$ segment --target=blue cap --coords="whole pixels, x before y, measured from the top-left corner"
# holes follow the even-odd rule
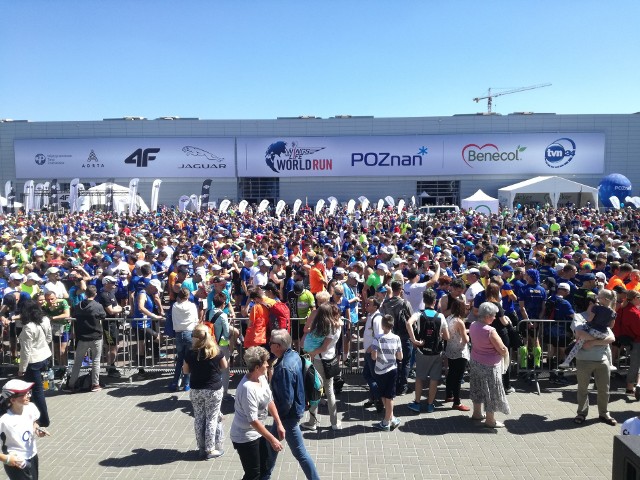
[[[381,293],[386,293],[387,291],[387,289],[385,285],[379,285],[381,286],[377,287],[376,292]]]
[[[505,265],[501,267],[501,271],[506,272],[513,272],[514,270],[512,266],[508,265]]]

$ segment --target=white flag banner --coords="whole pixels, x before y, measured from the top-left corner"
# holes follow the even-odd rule
[[[231,202],[229,199],[226,199],[222,201],[219,208],[219,212],[222,213],[226,213],[229,206],[230,206]]]
[[[377,211],[380,212],[382,211],[384,204],[384,200],[380,199],[379,200],[377,204]]]
[[[403,209],[405,205],[405,201],[404,199],[400,199],[397,206],[397,210],[398,214],[401,214]]]
[[[337,198],[336,200],[335,197],[331,197],[329,209],[329,215],[333,215],[335,212],[335,211],[338,204]]]
[[[11,193],[12,185],[12,181],[7,181],[5,184],[5,198],[9,198]]]
[[[46,181],[43,185],[43,191],[41,195],[42,197],[42,207],[48,207],[50,198],[49,199],[50,186],[50,182]]]
[[[370,203],[368,199],[365,198],[363,202],[361,204],[361,210],[364,214],[368,208]]]
[[[415,207],[416,205],[416,200],[415,196],[412,196],[411,199],[412,206]]]
[[[277,205],[276,208],[275,213],[277,217],[281,217],[280,216],[284,209],[286,205],[286,203],[284,200],[280,200]]]
[[[388,205],[393,206],[391,207],[395,206],[395,201],[392,196],[387,196],[386,198],[385,196],[385,201],[386,201]]]
[[[71,213],[76,212],[77,206],[78,192],[79,178],[75,178],[70,182],[70,187],[69,204]]]
[[[352,213],[353,213],[355,206],[355,201],[354,199],[350,199],[347,204],[347,213],[348,215]]]
[[[315,209],[315,214],[318,215],[319,215],[322,210],[323,209],[325,204],[325,200],[324,199],[320,199],[317,203]]]
[[[151,200],[150,210],[153,211],[157,211],[159,198],[159,191],[163,180],[157,179],[155,180],[154,180],[152,185]]]
[[[30,180],[24,183],[24,209],[26,214],[33,210],[34,206],[34,180]]]
[[[195,212],[199,212],[200,210],[200,198],[197,194],[192,194],[190,197],[190,202],[187,207],[190,210]]]
[[[294,216],[297,215],[302,203],[302,200],[300,199],[296,199],[293,206],[293,214]]]
[[[618,211],[621,207],[619,198],[615,196],[611,196],[609,199],[609,200],[614,208]]]
[[[39,183],[35,185],[33,208],[35,211],[39,211],[42,207],[43,202],[44,184],[40,183]]]
[[[182,195],[179,199],[178,206],[178,208],[180,212],[184,212],[186,210],[187,206],[190,202],[190,197],[186,195]]]
[[[362,205],[362,203],[369,202],[366,196],[360,196],[359,198],[358,196],[358,200]]]
[[[132,178],[129,183],[129,215],[134,215],[137,211],[137,192],[138,188],[139,178]]]
[[[262,213],[267,209],[269,205],[269,201],[267,199],[263,199],[259,205],[258,209],[258,213]]]
[[[636,205],[640,208],[640,196],[635,196],[631,198],[635,204]]]
[[[246,200],[242,200],[239,204],[237,209],[240,214],[243,214],[245,211],[248,205],[248,201]]]
[[[327,198],[327,200],[329,203],[330,204],[335,201],[337,203],[338,201],[336,197],[332,196],[331,196]]]

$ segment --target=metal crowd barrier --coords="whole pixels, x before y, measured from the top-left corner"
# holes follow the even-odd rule
[[[574,336],[571,326],[573,321],[565,320],[530,319],[520,321],[516,328],[521,337],[523,345],[518,349],[511,349],[512,363],[516,363],[517,377],[526,382],[533,384],[538,394],[542,393],[539,380],[543,379],[555,384],[564,385],[569,383],[565,376],[575,374],[575,359],[571,364],[569,369],[559,369],[559,364],[563,362],[573,345]],[[617,368],[613,375],[622,375],[622,371],[628,367],[628,347],[621,347],[618,356],[614,360],[613,365]],[[614,353],[616,347],[612,346]]]
[[[164,335],[165,320],[119,318],[108,318],[103,321],[103,346],[100,360],[101,370],[110,367],[112,363],[117,369],[125,372],[140,369],[147,371],[173,373],[175,369],[176,355],[174,338]],[[85,352],[76,352],[75,318],[65,319],[66,329],[58,322],[52,323],[51,366],[56,372],[69,371],[75,361],[83,362],[82,371],[87,371],[91,365],[91,359],[85,357]],[[349,354],[339,354],[342,373],[356,373],[362,370],[364,359],[360,332],[363,324],[351,325],[350,330],[344,329],[337,352],[344,352],[343,345],[349,344]],[[16,347],[16,356],[12,355],[9,347],[11,334],[7,334],[3,341],[3,347],[0,356],[0,367],[17,367],[19,356],[19,341]],[[233,354],[230,363],[232,373],[246,372],[243,360],[244,348],[242,340],[231,347]],[[302,341],[303,329],[301,322],[307,319],[291,318],[292,331],[299,329],[299,339],[293,343],[299,352],[304,354]],[[248,317],[237,317],[230,320],[230,325],[236,328],[241,334],[245,334]],[[133,322],[146,321],[151,323],[151,328],[136,328]],[[114,355],[109,353],[115,348]],[[57,373],[58,379],[62,373]]]

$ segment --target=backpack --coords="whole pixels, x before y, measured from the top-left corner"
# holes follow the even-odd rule
[[[552,298],[551,298],[545,301],[545,303],[543,313],[543,318],[546,319],[555,319],[556,307],[556,300]]]
[[[291,334],[291,319],[290,310],[287,304],[280,301],[277,301],[273,306],[268,309],[269,315],[268,332],[278,329],[285,329]]]
[[[406,328],[406,322],[410,317],[410,311],[408,306],[408,302],[397,297],[393,297],[389,299],[385,300],[381,306],[380,311],[383,315],[388,314],[394,318],[394,322],[393,333],[401,337],[406,337],[409,335]],[[397,301],[392,301],[393,298],[397,298]]]
[[[434,315],[426,315],[427,309],[421,312],[418,322],[419,326],[420,340],[424,340],[424,344],[419,348],[422,353],[426,355],[439,355],[444,349],[444,343],[440,335],[441,326],[442,320],[439,314],[433,310],[428,310],[434,313]]]
[[[318,407],[322,393],[322,388],[323,384],[322,379],[310,360],[299,354],[302,364],[302,369],[305,398],[305,410],[307,410],[311,407]]]

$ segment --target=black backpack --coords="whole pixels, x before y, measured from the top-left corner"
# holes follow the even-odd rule
[[[544,319],[555,319],[556,307],[556,299],[552,297],[547,300],[546,301],[544,306],[543,315]]]
[[[439,314],[433,310],[429,310],[429,312],[433,312],[433,315],[427,315],[427,309],[421,312],[418,322],[419,326],[418,339],[424,341],[424,344],[419,348],[422,353],[426,355],[439,355],[444,349],[444,343],[440,335],[441,326],[442,320]]]

